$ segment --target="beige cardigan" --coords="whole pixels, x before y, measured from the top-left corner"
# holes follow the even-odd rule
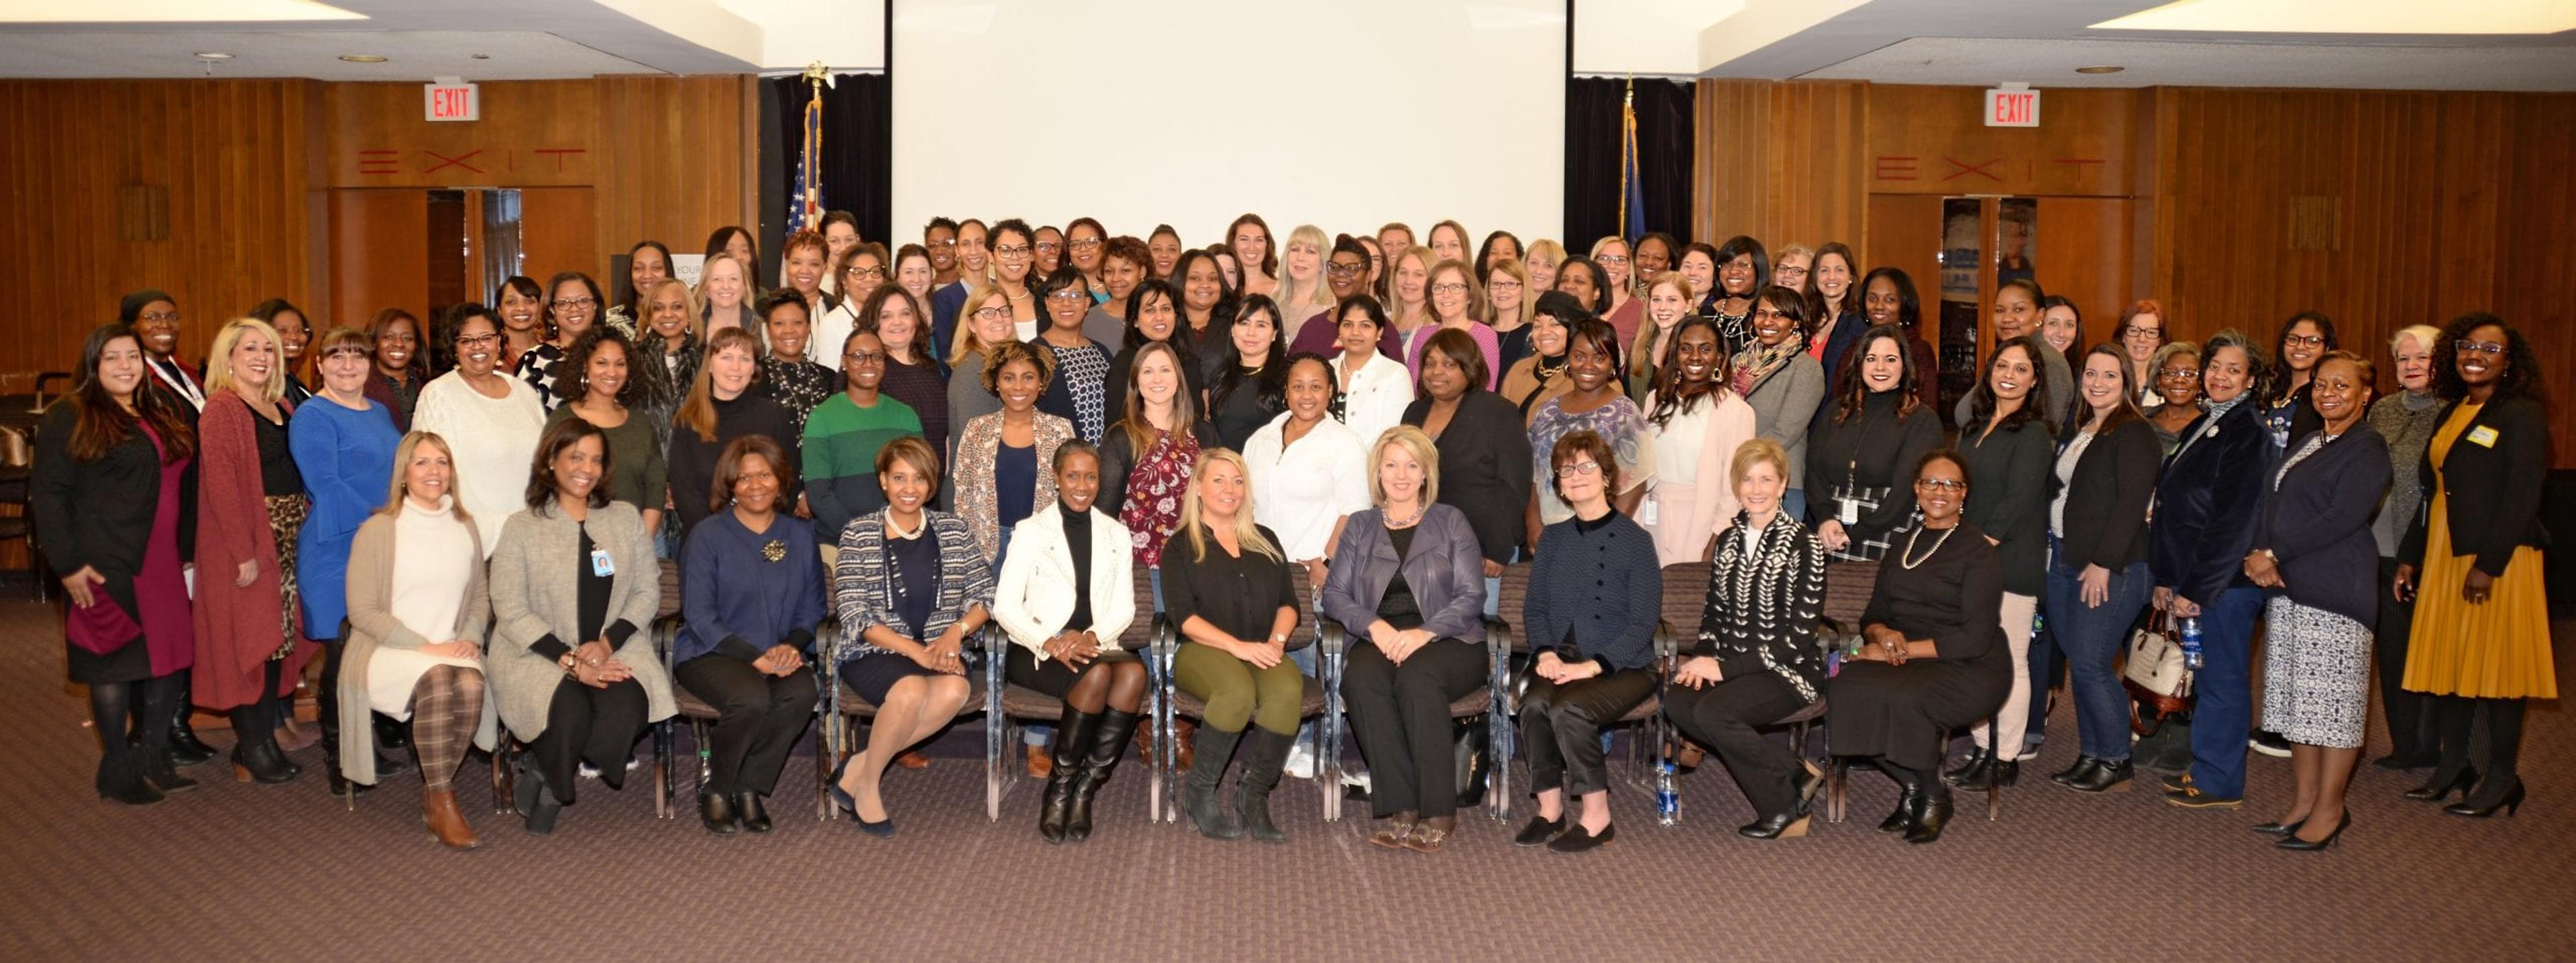
[[[534,741],[545,731],[552,696],[565,674],[559,665],[529,647],[551,633],[568,645],[578,646],[579,603],[577,573],[587,561],[578,555],[580,526],[549,502],[545,508],[522,510],[507,519],[490,562],[490,597],[495,626],[487,650],[487,678],[504,725],[521,741]],[[661,604],[661,570],[636,507],[616,500],[589,511],[588,529],[596,545],[608,551],[614,568],[606,625],[625,620],[638,628],[611,656],[628,668],[648,695],[648,721],[657,722],[677,714],[669,678],[655,649],[652,626]]]
[[[372,514],[355,533],[347,571],[348,640],[338,684],[342,775],[351,781],[371,785],[378,781],[367,672],[378,646],[414,649],[433,641],[404,626],[391,612],[392,583],[395,574],[397,515]],[[488,626],[490,607],[479,536],[473,525],[458,518],[475,547],[465,595],[450,639],[483,639]],[[496,711],[492,688],[485,686],[485,704],[473,739],[476,746],[490,751],[497,741]]]

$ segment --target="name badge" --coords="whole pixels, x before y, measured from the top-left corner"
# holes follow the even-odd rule
[[[613,577],[615,573],[615,567],[609,551],[605,549],[595,549],[590,555],[591,570],[593,575],[601,577]]]
[[[1860,510],[1856,501],[1849,499],[1844,499],[1839,502],[1839,520],[1841,524],[1848,526],[1856,524],[1859,520]]]
[[[1656,526],[1659,515],[1658,493],[1651,489],[1642,498],[1636,520],[1641,526]]]
[[[2471,429],[2466,437],[2469,442],[2484,447],[2492,448],[2499,438],[2499,434],[2492,426],[2478,426]]]

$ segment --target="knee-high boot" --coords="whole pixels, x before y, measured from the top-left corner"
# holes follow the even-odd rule
[[[1217,799],[1218,786],[1236,748],[1244,735],[1243,731],[1226,732],[1209,725],[1198,727],[1195,739],[1195,757],[1186,777],[1182,803],[1192,822],[1205,837],[1229,841],[1243,835],[1243,828],[1232,813],[1225,810]]]
[[[1065,837],[1077,843],[1086,840],[1091,830],[1093,801],[1100,787],[1108,781],[1140,719],[1139,715],[1112,709],[1092,719],[1096,728],[1080,761],[1081,767],[1072,784],[1070,809],[1065,829]],[[1059,763],[1064,758],[1059,741]]]
[[[1246,834],[1259,841],[1276,843],[1286,841],[1286,835],[1273,823],[1268,808],[1269,796],[1281,778],[1286,757],[1296,741],[1294,734],[1278,734],[1254,725],[1247,734],[1245,768],[1236,788],[1235,807]],[[1432,764],[1447,764],[1447,760],[1435,760]]]
[[[1038,828],[1042,839],[1051,844],[1060,842],[1065,838],[1073,804],[1075,777],[1079,760],[1094,734],[1101,717],[1078,710],[1068,702],[1063,706],[1052,754],[1052,765],[1046,782]]]

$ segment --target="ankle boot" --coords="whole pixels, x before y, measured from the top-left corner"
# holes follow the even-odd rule
[[[467,850],[479,847],[479,840],[457,805],[453,789],[426,792],[423,801],[423,823],[440,843],[453,850]]]
[[[407,724],[379,713],[371,713],[370,717],[376,736],[377,743],[387,749],[401,750],[409,748],[410,742]]]
[[[1911,823],[1905,830],[1904,839],[1908,844],[1926,844],[1937,842],[1953,813],[1952,793],[1948,786],[1935,782],[1916,800]]]
[[[2124,792],[2129,788],[2134,772],[2133,763],[2131,759],[2109,760],[2096,759],[2090,768],[2065,783],[2068,788],[2089,793]]]
[[[178,774],[175,764],[167,752],[148,752],[137,751],[133,759],[141,768],[145,779],[164,794],[170,794],[198,787],[200,782]]]
[[[1979,792],[1987,790],[1990,785],[2009,787],[2017,784],[2019,765],[2016,761],[1990,758],[1974,769],[1949,783],[1961,790]]]
[[[256,733],[245,737],[236,747],[232,754],[237,782],[255,782],[271,785],[292,782],[301,772],[287,762],[280,748],[263,733]]]
[[[1049,844],[1060,843],[1066,837],[1075,795],[1074,783],[1082,756],[1096,732],[1100,717],[1079,711],[1068,703],[1063,707],[1058,725],[1042,802],[1039,830],[1042,839]]]
[[[1988,748],[1979,747],[1973,749],[1960,765],[1941,774],[1943,778],[1953,782],[1970,777],[1974,773],[1990,765],[1996,757]]]
[[[132,805],[146,805],[162,801],[166,795],[147,779],[137,750],[111,734],[104,734],[102,753],[94,781],[95,787],[101,799]]]
[[[1233,814],[1223,809],[1217,798],[1218,785],[1244,732],[1225,732],[1210,725],[1198,728],[1195,739],[1195,758],[1186,775],[1182,805],[1196,828],[1209,839],[1234,840],[1243,834],[1243,828]]]
[[[734,835],[740,828],[731,797],[724,792],[704,791],[699,794],[699,806],[702,824],[707,831],[716,835]]]
[[[733,797],[734,811],[743,829],[753,834],[765,834],[774,830],[774,822],[766,811],[763,794],[746,790],[737,792]]]
[[[203,764],[216,758],[219,752],[200,740],[193,730],[190,720],[191,706],[182,703],[168,729],[168,749],[176,766],[187,767]]]
[[[1269,796],[1281,778],[1286,757],[1295,743],[1294,734],[1278,734],[1255,726],[1250,728],[1245,740],[1245,768],[1236,786],[1235,809],[1246,834],[1259,841],[1271,843],[1285,843],[1287,836],[1272,821],[1268,807]]]
[[[1095,729],[1072,786],[1072,800],[1064,835],[1072,842],[1081,842],[1089,838],[1092,822],[1092,805],[1098,791],[1109,779],[1121,758],[1130,733],[1137,727],[1140,716],[1111,709],[1094,719]]]
[[[1912,823],[1914,811],[1922,796],[1922,786],[1918,783],[1900,783],[1900,796],[1895,808],[1877,828],[1883,832],[1902,832],[1907,830]]]

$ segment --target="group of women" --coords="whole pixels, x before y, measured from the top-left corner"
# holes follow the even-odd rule
[[[717,231],[696,287],[671,279],[667,248],[637,244],[614,304],[582,273],[504,283],[496,306],[457,305],[428,327],[400,309],[324,332],[283,301],[221,326],[202,369],[179,362],[177,302],[140,291],[86,341],[82,382],[41,424],[34,501],[40,545],[70,592],[70,672],[92,692],[102,797],[143,804],[195,785],[178,770],[213,757],[186,726],[189,705],[231,713],[240,779],[295,780],[292,695],[306,658],[321,655],[321,737],[334,791],[359,792],[418,758],[428,828],[451,847],[476,845],[451,788],[465,748],[524,744],[514,800],[530,832],[549,832],[585,775],[620,787],[637,737],[687,693],[717,710],[700,818],[716,834],[771,829],[764,802],[831,677],[876,710],[866,744],[836,770],[830,794],[871,835],[894,834],[881,779],[973,698],[978,631],[1005,635],[1009,681],[1063,701],[1052,750],[1030,748],[1046,841],[1087,839],[1094,798],[1136,736],[1148,673],[1118,641],[1142,611],[1161,612],[1180,638],[1172,681],[1200,703],[1181,806],[1208,837],[1284,840],[1266,804],[1298,747],[1311,663],[1299,624],[1330,619],[1353,639],[1344,689],[1385,848],[1435,852],[1457,831],[1451,702],[1485,684],[1482,620],[1499,615],[1530,645],[1514,686],[1538,807],[1515,841],[1575,853],[1612,840],[1601,734],[1663,688],[1676,727],[1725,761],[1756,811],[1748,838],[1802,835],[1819,773],[1757,731],[1827,700],[1834,754],[1869,759],[1902,790],[1884,830],[1938,840],[1955,786],[2010,785],[2042,736],[2058,654],[2072,683],[2081,752],[2054,780],[2085,793],[2124,790],[2133,776],[2117,651],[2147,610],[2201,641],[2191,770],[2168,787],[2175,805],[2230,808],[2241,802],[2255,628],[2268,628],[2263,722],[2293,743],[2296,798],[2266,830],[2288,848],[2322,848],[2339,836],[2375,657],[2398,750],[2382,765],[2436,770],[2416,794],[2467,816],[2514,810],[2523,698],[2554,696],[2538,558],[2548,427],[2528,342],[2490,314],[2401,331],[2389,348],[2402,392],[2372,403],[2376,363],[2340,348],[2324,316],[2294,317],[2269,350],[2232,331],[2174,343],[2160,305],[2131,304],[2111,338],[2087,348],[2077,306],[2015,280],[1995,300],[1992,349],[1948,439],[1911,279],[1893,267],[1861,272],[1851,250],[1605,238],[1582,253],[1496,231],[1473,249],[1456,222],[1335,237],[1243,216],[1213,249],[1025,223],[938,220],[892,255],[839,222],[788,238],[780,287],[762,290],[748,232]],[[1666,565],[1711,563],[1697,639],[1676,666],[1651,657]],[[665,559],[677,562],[682,627],[665,662],[651,641]],[[1816,642],[1831,582],[1869,601],[1832,646]],[[1526,609],[1497,612],[1506,567],[1530,564]],[[1976,733],[1967,761],[1944,772],[1948,732]]]

